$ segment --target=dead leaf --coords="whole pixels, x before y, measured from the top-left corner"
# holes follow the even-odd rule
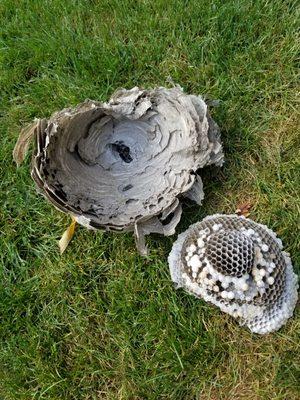
[[[248,217],[250,214],[250,212],[249,212],[252,207],[252,204],[250,202],[247,202],[239,204],[235,212],[238,215]]]
[[[72,215],[72,222],[63,234],[60,240],[59,241],[60,254],[63,254],[71,240],[74,234],[76,225],[76,220]]]

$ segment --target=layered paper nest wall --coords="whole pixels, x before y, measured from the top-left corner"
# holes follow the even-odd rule
[[[107,104],[88,100],[74,108],[65,109],[52,115],[49,120],[43,119],[38,120],[35,126],[36,147],[33,159],[32,175],[39,189],[58,209],[74,216],[79,223],[91,229],[103,229],[117,231],[134,231],[138,249],[143,255],[147,252],[144,236],[153,232],[169,235],[173,234],[181,216],[181,197],[186,196],[200,204],[204,196],[199,169],[211,164],[219,166],[223,164],[223,154],[218,127],[209,114],[207,106],[201,97],[185,94],[179,86],[169,89],[161,87],[150,90],[143,90],[136,87],[130,90],[123,89],[116,92]],[[16,147],[15,154],[20,150],[20,140]]]

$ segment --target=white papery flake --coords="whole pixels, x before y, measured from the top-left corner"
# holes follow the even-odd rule
[[[185,288],[188,292],[217,306],[224,312],[229,314],[238,319],[241,324],[247,326],[252,332],[264,334],[277,330],[292,316],[298,297],[297,291],[298,283],[288,253],[282,251],[281,240],[277,238],[275,233],[265,226],[240,216],[234,215],[216,215],[207,217],[202,221],[193,225],[183,233],[179,235],[168,258],[171,277],[176,286]]]
[[[35,123],[36,149],[33,161],[32,176],[43,194],[59,209],[74,216],[78,222],[89,228],[119,231],[134,231],[138,248],[143,255],[146,251],[144,236],[152,232],[168,235],[174,234],[176,226],[180,219],[181,213],[180,199],[182,195],[186,196],[200,204],[203,198],[202,178],[197,174],[198,169],[211,164],[222,165],[223,157],[219,129],[208,113],[207,106],[201,97],[184,94],[180,87],[169,89],[161,87],[151,90],[143,90],[136,87],[130,90],[121,89],[114,94],[107,104],[88,100],[74,108],[65,109],[52,115],[48,120],[42,119]],[[15,150],[15,155],[20,150],[17,143]]]

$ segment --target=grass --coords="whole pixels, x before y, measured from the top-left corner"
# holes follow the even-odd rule
[[[296,1],[280,0],[175,1],[89,0],[2,0],[0,4],[0,117],[1,227],[0,250],[0,400],[17,400],[172,399],[177,400],[300,399],[299,335],[300,331],[299,311],[280,331],[263,337],[252,334],[215,308],[180,291],[175,291],[169,279],[167,257],[174,239],[154,235],[147,239],[151,252],[147,259],[137,255],[132,234],[117,235],[100,232],[92,233],[80,227],[65,254],[59,257],[57,242],[70,220],[37,195],[29,173],[29,157],[18,171],[12,161],[12,149],[21,128],[35,117],[46,117],[56,110],[79,103],[85,99],[107,100],[112,92],[120,87],[168,85],[168,76],[188,92],[203,94],[208,98],[222,100],[212,114],[221,127],[227,163],[221,171],[210,167],[204,172],[205,201],[202,208],[186,202],[178,232],[211,212],[233,212],[239,204],[248,201],[252,204],[251,217],[277,231],[292,256],[295,268],[299,272],[300,261],[299,226],[300,158],[299,115],[297,111],[297,54],[300,46],[296,35],[299,12]]]

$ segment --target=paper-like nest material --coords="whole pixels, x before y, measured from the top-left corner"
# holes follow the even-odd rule
[[[35,127],[36,149],[33,160],[32,176],[44,195],[60,210],[70,214],[81,224],[89,228],[119,231],[134,231],[138,248],[142,254],[146,254],[144,235],[154,232],[169,235],[173,234],[181,216],[180,196],[185,195],[200,204],[203,197],[202,181],[196,170],[210,164],[222,165],[223,155],[218,127],[209,115],[206,104],[201,97],[184,94],[181,88],[177,87],[170,89],[160,87],[152,90],[142,90],[136,87],[130,90],[123,89],[116,92],[108,103],[86,101],[74,108],[65,109],[52,115],[49,119],[38,120]],[[25,140],[20,137],[14,152],[15,159],[24,157],[22,153]]]
[[[241,324],[247,326],[254,333],[265,334],[278,329],[291,317],[297,301],[297,277],[293,270],[289,255],[282,250],[282,244],[274,232],[265,226],[254,222],[241,216],[233,215],[216,215],[207,217],[202,221],[193,225],[178,237],[169,256],[169,264],[171,276],[177,287],[183,287],[190,293],[217,306],[223,311],[238,319]]]

